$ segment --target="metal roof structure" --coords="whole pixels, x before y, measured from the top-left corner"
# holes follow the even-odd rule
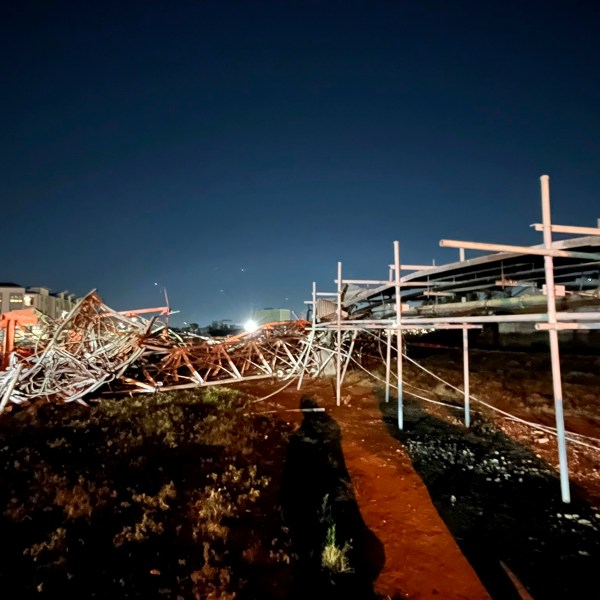
[[[454,314],[453,305],[461,303],[461,314],[480,308],[484,300],[533,296],[540,296],[541,304],[545,304],[544,292],[545,280],[544,256],[530,253],[498,252],[443,265],[416,270],[400,278],[402,303],[408,302],[410,307],[402,313],[406,317],[415,316],[423,312],[413,309],[417,306],[426,307],[436,304],[436,314]],[[585,236],[553,242],[552,248],[564,252],[564,256],[553,256],[555,285],[564,287],[565,296],[575,296],[563,302],[574,307],[585,305],[600,305],[600,236]],[[347,287],[342,302],[353,319],[383,317],[395,313],[394,299],[396,282],[391,280],[374,287]],[[500,312],[517,312],[520,304],[525,311],[533,302],[518,303],[485,302],[486,314]],[[542,247],[533,245],[533,250]]]

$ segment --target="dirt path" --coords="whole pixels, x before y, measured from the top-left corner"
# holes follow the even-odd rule
[[[351,422],[341,418],[344,452],[347,466],[352,478],[362,516],[369,527],[384,545],[386,555],[384,567],[375,583],[375,591],[385,597],[393,598],[401,591],[405,598],[420,599],[440,597],[448,600],[461,599],[479,600],[490,598],[479,579],[465,558],[433,505],[427,489],[413,468],[410,459],[397,441],[387,442],[382,434],[383,422],[373,409],[376,399],[360,401],[362,411],[357,413],[362,425],[360,430]]]
[[[327,406],[327,412],[340,425],[345,463],[351,478],[355,498],[365,523],[383,546],[385,555],[385,562],[374,584],[375,592],[383,598],[397,599],[402,598],[412,599],[443,598],[447,600],[484,600],[490,597],[439,515],[421,478],[415,471],[408,455],[400,443],[389,435],[378,406],[378,400],[371,390],[357,388],[352,397],[352,406],[335,407],[329,382],[309,384],[301,392],[315,398],[320,405]],[[287,391],[274,397],[270,408],[299,427],[304,416],[298,409],[299,392]]]

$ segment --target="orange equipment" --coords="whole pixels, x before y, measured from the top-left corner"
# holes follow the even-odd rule
[[[2,370],[6,369],[9,365],[10,355],[14,348],[15,332],[17,327],[23,328],[23,327],[37,324],[38,320],[34,308],[26,308],[12,311],[0,314],[0,329],[5,329],[2,347],[2,359],[1,366]]]

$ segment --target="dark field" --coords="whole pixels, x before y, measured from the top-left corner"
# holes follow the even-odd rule
[[[561,503],[554,440],[475,405],[473,426],[465,431],[458,412],[406,398],[405,431],[396,431],[396,403],[384,404],[380,385],[358,373],[350,373],[344,388],[344,405],[335,408],[330,380],[311,382],[300,393],[291,386],[265,403],[251,401],[282,384],[267,382],[236,391],[214,388],[196,392],[100,400],[91,406],[38,404],[16,409],[0,417],[0,537],[0,588],[4,598],[164,598],[169,599],[382,598],[585,598],[600,563],[599,454],[569,445],[573,501],[569,506]],[[536,354],[473,353],[472,390],[476,396],[530,420],[552,424],[552,404],[547,359]],[[597,358],[565,358],[565,407],[567,428],[592,437],[598,430]],[[411,354],[422,364],[457,385],[462,377],[459,353],[416,350]],[[414,366],[407,366],[407,381],[440,400],[460,404],[460,395],[439,385]]]

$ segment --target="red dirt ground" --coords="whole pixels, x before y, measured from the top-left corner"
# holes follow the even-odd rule
[[[350,373],[344,385],[342,407],[335,406],[334,383],[328,379],[310,382],[299,391],[293,386],[254,406],[257,412],[267,412],[299,428],[306,415],[298,409],[301,395],[310,395],[339,425],[345,464],[352,481],[354,495],[364,522],[382,545],[386,559],[374,582],[375,592],[383,598],[436,598],[453,599],[583,597],[586,582],[591,582],[600,557],[600,475],[597,452],[569,445],[573,504],[561,503],[559,482],[556,476],[557,450],[554,438],[486,411],[485,417],[475,416],[472,432],[461,426],[462,413],[442,407],[406,401],[405,435],[395,436],[395,402],[382,406],[382,386],[362,372]],[[472,393],[502,409],[537,422],[553,423],[551,384],[546,355],[475,353],[472,368]],[[568,430],[597,437],[600,411],[598,360],[592,357],[566,358],[565,409]],[[458,353],[423,357],[421,363],[458,385],[463,374]],[[406,380],[429,391],[432,398],[458,401],[460,395],[441,389],[429,376],[409,366]],[[260,398],[274,390],[265,383],[242,388]],[[508,468],[496,474],[492,469],[504,463]],[[470,465],[460,457],[474,457]],[[471,445],[461,450],[463,438]],[[473,405],[476,414],[482,407]]]

